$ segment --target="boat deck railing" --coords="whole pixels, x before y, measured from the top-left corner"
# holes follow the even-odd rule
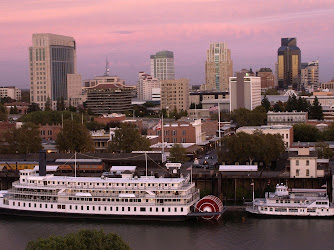
[[[119,197],[119,194],[102,193],[98,193],[96,194],[92,193],[91,192],[92,196],[84,197],[77,197],[78,198],[100,198],[121,199],[135,199],[139,198],[154,199],[159,199],[163,198],[168,199],[187,199],[195,195],[200,194],[197,192],[193,192],[183,195],[161,195],[157,194],[153,196],[154,195],[144,194],[135,194],[135,197]],[[75,194],[78,192],[64,192],[60,194],[57,192],[41,192],[23,191],[12,189],[10,189],[9,192],[11,194],[21,194],[25,195],[42,196],[63,197],[76,197]]]
[[[55,185],[51,184],[43,185],[45,184],[24,184],[19,182],[21,181],[16,181],[12,183],[12,185],[13,186],[20,188],[20,187],[39,188],[61,189],[78,189],[78,190],[82,189],[87,190],[102,190],[100,191],[107,190],[113,190],[117,191],[122,190],[133,191],[138,190],[145,191],[143,190],[156,191],[174,191],[187,190],[192,187],[193,184],[181,184],[183,185],[179,187],[165,186],[156,186],[152,187],[146,186],[126,186],[128,185],[120,186],[112,186],[106,185],[102,186],[98,186],[76,185],[64,185],[60,184]]]
[[[56,205],[58,204],[79,205],[85,206],[92,205],[96,205],[107,206],[105,205],[114,206],[121,205],[126,206],[133,205],[146,207],[147,206],[186,206],[184,205],[190,206],[194,204],[197,200],[198,199],[194,199],[188,202],[178,202],[180,203],[172,202],[157,203],[149,202],[103,202],[99,201],[99,202],[94,201],[88,202],[90,201],[64,201],[54,200],[34,199],[27,199],[14,197],[10,197],[9,200],[14,201],[20,201],[29,203],[38,202],[48,203],[52,203]]]

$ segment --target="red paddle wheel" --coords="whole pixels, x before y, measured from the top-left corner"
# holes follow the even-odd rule
[[[214,220],[212,219],[218,220],[221,216],[221,214],[209,214],[212,213],[223,212],[223,205],[221,200],[217,197],[212,195],[209,195],[204,197],[196,203],[195,208],[195,212],[206,213],[208,213],[208,215],[203,215],[202,218],[206,220]]]

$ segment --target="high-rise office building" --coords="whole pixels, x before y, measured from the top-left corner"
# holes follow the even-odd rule
[[[205,65],[205,72],[206,76],[205,89],[208,90],[215,90],[228,91],[229,85],[229,77],[233,77],[233,63],[231,57],[231,50],[227,48],[227,43],[211,43],[209,48],[207,51],[207,59]]]
[[[319,83],[319,60],[315,60],[317,61],[313,61],[305,63],[301,63],[301,85],[305,88],[320,88]]]
[[[57,101],[63,98],[67,103],[68,99],[68,74],[77,74],[76,65],[76,46],[74,38],[66,36],[44,33],[32,34],[32,45],[29,49],[30,89],[30,101],[38,104],[43,110],[45,107],[45,103],[50,97],[52,108],[55,109]]]
[[[261,78],[261,89],[275,88],[275,84],[274,75],[271,69],[264,67],[266,68],[261,68],[260,70],[256,72],[256,76]]]
[[[174,80],[175,78],[174,56],[172,51],[160,51],[155,54],[150,56],[151,66],[151,75],[156,78],[160,80]]]
[[[236,109],[241,108],[245,108],[251,110],[261,105],[261,77],[253,77],[246,75],[243,73],[237,73],[236,77],[230,77],[229,80],[230,108],[231,112]]]
[[[182,111],[185,111],[189,109],[189,80],[187,79],[178,79],[176,80],[165,80],[161,81],[161,109],[166,109],[168,113],[169,112],[173,112],[175,108],[178,112]]]
[[[144,101],[157,100],[157,95],[156,97],[158,91],[160,94],[160,84],[160,80],[159,80],[144,72],[139,72],[139,77],[137,87],[137,95],[138,99]]]
[[[281,38],[281,46],[278,50],[278,70],[277,74],[278,80],[278,85],[279,89],[286,89],[291,88],[295,90],[301,90],[301,50],[297,47],[296,38]]]

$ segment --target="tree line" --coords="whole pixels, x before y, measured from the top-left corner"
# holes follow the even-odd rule
[[[255,162],[263,162],[267,166],[271,166],[272,162],[278,160],[283,152],[285,151],[284,143],[281,135],[277,134],[274,135],[270,134],[264,134],[259,131],[257,131],[252,134],[248,134],[243,132],[238,133],[233,136],[227,136],[221,139],[221,144],[217,151],[218,158],[218,162],[223,162],[234,165],[237,161],[238,163],[243,164],[249,163],[251,165]]]
[[[310,119],[323,120],[323,110],[321,105],[319,102],[318,98],[315,96],[314,100],[312,104],[312,106],[305,98],[299,97],[293,96],[289,96],[288,101],[284,103],[280,101],[276,103],[272,106],[269,101],[267,97],[265,96],[262,100],[261,105],[267,110],[265,111],[283,112],[287,111],[288,112],[296,111],[301,112],[308,112],[308,118]]]

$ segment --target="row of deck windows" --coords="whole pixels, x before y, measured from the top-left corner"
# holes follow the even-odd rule
[[[107,212],[108,207],[104,206],[103,207],[99,206],[86,206],[86,210],[89,211],[89,210],[96,211],[96,210],[101,211],[102,209]],[[67,207],[71,210],[79,210],[83,211],[85,206],[71,205]],[[113,208],[115,208],[115,211],[120,211],[124,212],[126,208],[126,207],[113,207],[109,206],[109,211],[113,211]],[[132,209],[134,213],[135,212],[137,211],[137,207],[127,207],[127,210],[130,213]],[[66,205],[59,205],[61,204],[57,205],[57,209],[66,209]],[[142,212],[146,212],[146,207],[139,207],[139,211]],[[172,207],[168,207],[166,211],[171,212],[172,211]],[[149,212],[153,212],[153,208],[151,207],[147,209]],[[165,208],[163,206],[161,209],[160,207],[161,212],[165,212]],[[22,206],[26,208],[26,203],[22,201]],[[27,203],[27,207],[32,207],[32,203]],[[37,204],[33,202],[33,208],[37,208]],[[155,212],[159,212],[159,207],[155,207]],[[17,202],[17,206],[19,207],[21,206],[21,202]],[[44,204],[44,208],[48,209],[48,204]],[[184,212],[183,207],[181,207],[179,212]],[[177,207],[174,207],[174,212],[178,211]],[[39,208],[43,208],[42,204],[39,204]],[[50,204],[50,208],[53,209],[53,204]],[[13,202],[13,206],[16,206],[16,202]]]
[[[133,186],[137,187],[138,186],[143,187],[144,185],[143,183],[139,184],[135,183],[133,184],[127,183],[129,184],[123,183],[81,183],[65,182],[47,181],[48,186],[49,185],[67,185],[86,186],[95,186],[93,185],[100,186],[112,186],[112,184],[116,185],[116,187],[121,186],[121,187],[128,186]],[[174,184],[161,183],[161,184],[148,183],[147,186],[150,187],[163,187],[163,186],[167,187],[169,186],[174,187]],[[34,184],[42,184],[46,182],[46,181],[39,181],[29,180],[29,183]],[[22,173],[23,176],[26,173]],[[22,181],[25,182],[24,178]]]
[[[298,209],[294,208],[288,208],[290,209],[284,208],[275,208],[275,212],[285,212],[289,211],[290,212],[298,212]],[[307,209],[307,212],[310,212],[315,213],[316,211],[316,209]],[[261,211],[268,211],[268,208],[266,207],[260,207]],[[269,212],[270,210],[272,213],[273,209],[274,208],[269,208]],[[304,212],[304,209],[302,209],[302,212]],[[324,209],[321,209],[321,211],[324,211]],[[328,212],[328,209],[327,210]]]
[[[82,201],[94,201],[94,202],[98,201],[117,202],[142,202],[142,200],[147,202],[150,200],[146,199],[119,199],[101,198],[85,198],[69,197],[69,200]],[[182,200],[180,199],[157,199],[157,202],[161,201],[168,202],[179,202]]]
[[[279,200],[281,201],[277,200],[276,199],[276,203],[288,203],[289,205],[290,201],[291,200]],[[302,201],[296,200],[294,201],[293,202],[293,203],[298,204],[302,203],[300,202]],[[308,202],[310,201],[306,201],[306,204],[310,203]]]

